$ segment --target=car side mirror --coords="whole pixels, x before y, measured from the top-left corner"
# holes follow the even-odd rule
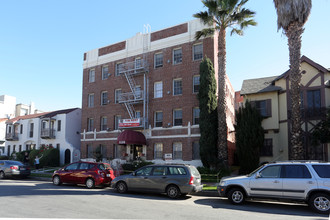
[[[131,175],[136,176],[136,173],[134,172],[131,173],[133,174]]]

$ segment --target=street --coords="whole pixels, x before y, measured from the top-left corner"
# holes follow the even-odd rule
[[[247,202],[241,206],[235,206],[231,204],[225,199],[217,197],[211,197],[195,195],[191,195],[175,200],[171,200],[164,195],[136,193],[119,194],[109,187],[89,190],[82,186],[69,185],[55,186],[50,182],[30,179],[16,180],[6,179],[0,181],[0,201],[1,213],[0,218],[80,218],[103,219],[214,219],[230,219],[234,220],[238,219],[242,220],[257,219],[277,220],[282,219],[288,220],[295,219],[329,219],[329,217],[312,212],[305,204],[293,204],[269,202]]]

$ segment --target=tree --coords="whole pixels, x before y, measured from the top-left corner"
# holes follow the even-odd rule
[[[262,117],[256,108],[252,106],[250,102],[246,101],[244,107],[240,107],[238,111],[236,111],[236,123],[235,127],[236,135],[236,148],[241,167],[240,168],[240,173],[243,174],[249,173],[256,169],[259,166],[260,150],[264,143],[264,130],[261,125]]]
[[[291,99],[291,140],[290,138],[291,146],[291,159],[298,160],[304,159],[304,152],[301,135],[302,135],[301,127],[300,106],[300,88],[301,74],[300,69],[301,47],[301,36],[304,30],[303,26],[306,22],[309,16],[311,10],[312,4],[311,0],[274,0],[274,2],[278,17],[277,22],[278,26],[278,30],[282,28],[284,32],[288,39],[290,66],[289,80],[291,85],[289,90]]]
[[[207,11],[200,12],[193,15],[195,17],[201,19],[202,22],[210,27],[196,32],[195,36],[196,40],[202,37],[212,36],[217,33],[218,39],[218,103],[217,107],[218,115],[218,159],[227,165],[228,161],[227,131],[226,114],[226,92],[225,88],[226,74],[226,29],[231,27],[231,34],[243,35],[243,30],[250,25],[256,25],[256,22],[252,19],[255,14],[256,13],[242,7],[249,0],[202,0],[202,2],[207,9]]]
[[[217,110],[216,83],[215,74],[212,61],[208,58],[205,57],[200,64],[200,83],[199,92],[197,96],[199,101],[200,116],[199,125],[201,135],[199,143],[200,143],[200,152],[201,160],[204,166],[212,169],[216,168],[218,163],[217,156],[217,125],[218,127],[217,118]]]

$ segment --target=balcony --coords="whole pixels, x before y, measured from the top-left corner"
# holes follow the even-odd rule
[[[13,133],[6,133],[5,139],[8,141],[18,141],[19,140],[18,135],[19,134]]]
[[[45,128],[43,129],[41,129],[41,138],[46,139],[53,139],[57,138],[55,136],[55,129]]]

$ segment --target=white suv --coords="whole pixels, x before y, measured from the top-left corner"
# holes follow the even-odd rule
[[[320,213],[329,213],[330,205],[330,162],[298,161],[289,161],[287,162],[278,162],[266,164],[260,167],[249,175],[225,178],[222,178],[217,188],[221,197],[227,197],[234,204],[242,204],[246,198],[258,198],[277,199],[301,201],[307,202],[312,209]]]

